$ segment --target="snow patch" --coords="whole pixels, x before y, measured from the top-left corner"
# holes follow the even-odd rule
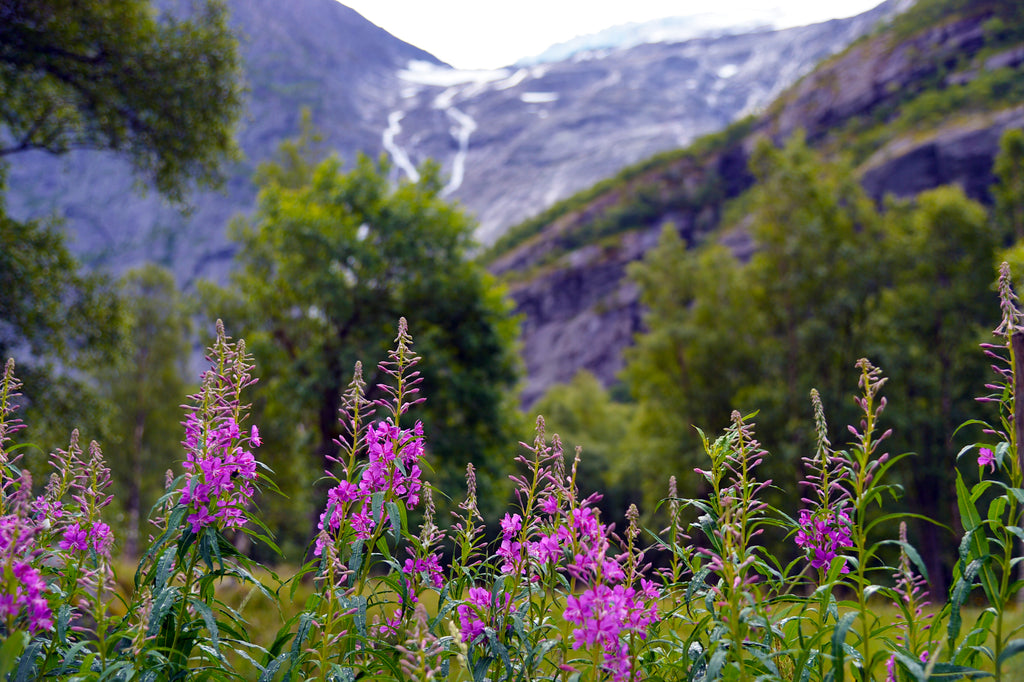
[[[417,182],[420,177],[418,172],[411,160],[404,150],[395,143],[395,138],[401,131],[400,123],[405,113],[401,111],[392,111],[388,117],[388,126],[382,134],[382,145],[391,156],[395,163],[413,182]]]
[[[483,70],[460,70],[445,66],[441,66],[420,60],[413,60],[408,62],[405,69],[398,72],[398,77],[405,81],[419,84],[446,87],[468,83],[484,83],[503,80],[509,78],[511,72],[507,69]]]
[[[576,37],[568,41],[554,45],[537,55],[519,60],[517,66],[557,62],[569,60],[580,61],[599,57],[611,51],[630,48],[647,43],[677,43],[699,38],[736,35],[770,29],[777,26],[781,18],[779,8],[773,7],[760,10],[746,9],[747,20],[738,25],[732,12],[712,10],[685,16],[670,17],[641,23],[630,23],[611,27],[596,33]]]
[[[530,76],[530,70],[522,68],[519,69],[510,77],[497,83],[494,87],[497,90],[505,90],[516,86]]]
[[[726,79],[730,78],[735,75],[739,71],[739,67],[734,64],[728,64],[718,69],[717,74],[719,78]]]
[[[451,106],[446,112],[453,121],[457,125],[449,131],[458,143],[458,150],[453,161],[452,174],[450,180],[441,193],[441,197],[447,197],[458,189],[464,181],[466,156],[468,152],[470,135],[477,129],[477,124],[471,116]]]
[[[449,108],[453,105],[454,99],[460,92],[459,88],[453,86],[446,89],[438,95],[435,98],[432,104],[433,108],[439,110],[444,110]]]
[[[559,96],[558,92],[525,92],[520,95],[521,101],[525,103],[550,103],[558,100]]]

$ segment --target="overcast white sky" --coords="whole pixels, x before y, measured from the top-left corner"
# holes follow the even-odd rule
[[[685,16],[713,11],[735,17],[735,24],[774,15],[780,27],[800,25],[858,14],[879,4],[882,0],[518,0],[512,3],[493,0],[341,0],[347,5],[392,34],[459,68],[468,69],[508,66],[519,59],[540,53],[548,46],[619,24],[676,16]]]

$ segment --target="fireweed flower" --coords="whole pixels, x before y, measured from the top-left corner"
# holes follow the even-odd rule
[[[102,556],[109,557],[113,537],[109,525],[101,521],[97,521],[88,528],[79,523],[73,523],[66,528],[58,545],[60,549],[86,552],[91,549]]]
[[[403,568],[403,572],[410,575],[422,573],[427,574],[429,580],[432,585],[440,590],[443,586],[443,570],[440,565],[440,561],[438,555],[430,555],[426,558],[407,558],[404,563]]]
[[[460,630],[463,642],[471,642],[484,632],[486,626],[493,622],[493,613],[499,609],[508,609],[512,598],[507,592],[503,594],[503,604],[501,597],[484,588],[472,587],[469,591],[468,603],[458,605],[457,610]]]
[[[210,349],[211,368],[204,373],[202,387],[198,393],[190,396],[191,403],[184,422],[185,434],[182,444],[186,451],[184,484],[178,500],[189,512],[186,519],[192,533],[198,533],[207,527],[218,525],[223,528],[241,528],[246,523],[246,511],[256,491],[258,462],[250,450],[260,444],[259,431],[254,427],[243,433],[241,425],[246,407],[239,402],[242,390],[257,381],[251,374],[253,366],[242,339],[234,343],[229,341],[222,322],[218,319],[216,340]]]
[[[29,632],[33,634],[53,628],[52,615],[45,595],[46,586],[39,572],[27,561],[14,561],[4,572],[8,588],[5,594],[0,597],[0,619],[8,619],[24,612],[27,622]]]
[[[841,573],[849,573],[849,568],[839,554],[842,550],[853,546],[851,534],[851,520],[846,511],[840,510],[836,512],[824,511],[814,514],[808,510],[801,510],[799,517],[799,528],[795,541],[798,546],[804,549],[810,559],[810,563],[813,568],[820,569],[827,573],[831,570],[834,561],[838,558],[841,563]]]
[[[439,554],[432,551],[432,547],[442,539],[444,535],[436,525],[434,519],[436,510],[430,487],[424,487],[423,492],[423,499],[425,508],[419,536],[413,540],[413,546],[405,548],[410,557],[404,561],[402,570],[414,584],[419,576],[425,575],[429,583],[438,589],[442,589],[444,584],[443,575]]]
[[[846,561],[839,556],[843,549],[853,547],[852,534],[852,521],[847,510],[849,492],[842,484],[850,474],[843,456],[834,452],[827,436],[827,426],[820,397],[816,389],[812,389],[811,394],[816,429],[817,447],[814,457],[804,457],[805,478],[801,483],[811,490],[811,495],[801,500],[812,508],[800,510],[795,543],[804,550],[813,568],[828,574],[838,557],[843,575],[849,572]]]
[[[629,679],[631,667],[626,636],[630,633],[635,633],[642,639],[646,637],[646,628],[658,619],[657,608],[658,589],[651,583],[645,581],[645,592],[638,593],[634,588],[619,584],[614,587],[601,583],[585,590],[581,594],[567,597],[564,615],[566,621],[579,626],[572,631],[573,649],[599,646],[603,649],[605,663],[616,681]]]
[[[77,522],[69,526],[65,531],[62,539],[59,544],[60,549],[72,549],[84,552],[88,550],[88,534]]]
[[[508,574],[515,571],[521,557],[522,544],[516,538],[522,528],[522,518],[518,513],[509,515],[508,512],[500,522],[502,533],[502,539],[499,547],[496,551],[496,556],[503,560],[500,569],[502,573]]]
[[[980,467],[990,466],[993,474],[995,470],[995,459],[993,450],[986,447],[981,447],[979,450],[979,455],[977,461]]]
[[[591,584],[579,594],[568,596],[563,616],[567,622],[579,626],[572,631],[573,648],[600,647],[604,654],[604,664],[616,681],[628,679],[632,666],[628,643],[631,634],[645,640],[648,626],[658,620],[657,605],[661,593],[653,582],[641,578],[641,592],[622,582],[628,578],[620,562],[630,559],[624,555],[613,557],[609,554],[612,548],[609,539],[612,529],[600,521],[595,509],[585,502],[579,507],[571,510],[568,516],[569,525],[558,528],[560,544],[577,548],[566,570],[569,574]],[[549,551],[554,551],[553,536],[547,536]],[[563,555],[559,548],[557,556]]]
[[[234,417],[227,416],[204,434],[203,425],[194,411],[185,422],[186,435],[183,443],[188,450],[183,467],[186,471],[185,485],[181,492],[180,502],[191,509],[187,519],[193,533],[197,533],[204,528],[219,522],[225,528],[238,528],[245,524],[244,511],[255,492],[255,481],[257,477],[257,464],[252,452],[244,446],[253,444],[251,438],[244,438]]]
[[[902,603],[901,611],[897,617],[897,627],[903,632],[895,638],[913,652],[920,646],[928,646],[920,641],[931,628],[930,620],[934,614],[924,614],[924,609],[929,605],[927,584],[923,576],[915,572],[906,549],[907,543],[907,527],[905,522],[901,522],[899,536],[901,544],[899,566],[894,576],[896,584],[895,591]],[[887,682],[897,682],[896,665],[896,658],[894,654],[887,662]],[[927,663],[929,656],[929,650],[925,648],[919,656],[921,663]],[[894,606],[901,607],[900,603]]]
[[[29,509],[29,497],[32,485],[28,472],[24,471],[19,479],[11,483],[15,488],[6,508],[11,512],[0,516],[0,617],[10,627],[18,617],[24,616],[29,632],[33,634],[53,628],[52,613],[45,595],[47,588],[40,572],[32,565],[40,551],[37,539],[39,528]]]
[[[357,482],[342,480],[328,492],[328,500],[326,508],[320,517],[318,528],[323,531],[338,532],[346,518],[360,540],[372,537],[377,523],[372,514],[372,497],[378,493],[402,500],[411,507],[419,504],[422,488],[420,462],[424,454],[423,431],[422,423],[418,421],[412,430],[403,430],[389,422],[381,421],[367,429],[364,441],[370,460],[363,469]],[[319,534],[313,554],[320,556],[323,550],[324,534]]]

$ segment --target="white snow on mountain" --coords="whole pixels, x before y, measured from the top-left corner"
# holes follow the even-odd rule
[[[646,43],[675,43],[702,37],[717,37],[771,29],[778,23],[776,13],[769,10],[761,10],[738,25],[733,14],[706,12],[688,16],[673,17],[638,23],[630,23],[611,27],[596,33],[580,36],[552,46],[541,53],[518,61],[517,66],[561,61],[571,59],[585,59],[601,57],[609,50],[624,49]]]
[[[408,63],[405,69],[398,72],[399,77],[405,81],[424,85],[437,86],[452,86],[470,83],[485,83],[509,78],[514,73],[508,69],[480,70],[461,70],[424,61],[414,60]]]

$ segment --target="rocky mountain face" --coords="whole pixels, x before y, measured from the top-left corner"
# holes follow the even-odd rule
[[[783,31],[760,31],[573,54],[563,61],[485,72],[461,72],[449,68],[425,52],[400,41],[333,0],[294,0],[285,5],[269,0],[228,0],[232,26],[240,38],[249,108],[237,135],[246,159],[234,166],[224,192],[200,191],[191,198],[192,210],[186,214],[151,191],[141,195],[126,164],[111,155],[83,151],[58,158],[28,153],[11,159],[8,199],[10,214],[23,219],[55,212],[63,217],[75,251],[89,264],[119,271],[147,260],[168,265],[186,286],[199,277],[224,279],[234,249],[225,232],[232,216],[252,210],[256,190],[249,179],[258,163],[270,157],[280,140],[297,134],[301,108],[309,107],[328,147],[348,159],[361,151],[374,156],[387,152],[393,160],[395,177],[415,175],[415,166],[429,157],[441,162],[450,179],[446,193],[479,217],[481,241],[490,242],[509,226],[651,154],[680,146],[763,106],[825,56],[847,44],[894,10],[896,0],[859,17]],[[156,4],[166,11],[181,12],[189,5],[182,0],[161,0]]]
[[[901,133],[900,123],[916,98],[1002,73],[1010,82],[1024,78],[1024,49],[1020,45],[991,48],[984,36],[993,12],[980,11],[947,18],[906,37],[883,31],[825,63],[781,96],[764,114],[735,126],[692,152],[671,155],[641,167],[583,201],[565,202],[565,209],[548,211],[548,220],[492,261],[490,269],[506,278],[523,319],[523,352],[529,378],[522,399],[529,405],[551,384],[570,380],[579,370],[587,369],[610,385],[623,367],[623,351],[642,328],[642,312],[635,287],[626,276],[627,266],[653,247],[664,224],[670,223],[692,243],[720,227],[723,205],[752,186],[746,162],[758,138],[768,136],[779,142],[801,128],[811,143],[826,153],[839,153],[855,136],[848,131],[862,121],[882,121],[874,130],[873,150],[857,167],[865,187],[878,201],[888,194],[905,197],[942,184],[959,183],[971,197],[986,202],[1000,136],[1007,128],[1024,128],[1024,101],[1003,101],[991,106],[970,106],[938,113]],[[608,215],[636,210],[639,196],[650,205],[634,227],[604,237],[597,228]],[[748,252],[751,246],[740,225],[714,234],[738,253]]]
[[[418,162],[430,157],[443,162],[451,177],[446,193],[463,203],[479,219],[479,240],[489,245],[507,229],[572,194],[658,152],[685,146],[701,135],[718,130],[742,116],[758,111],[825,57],[849,44],[896,10],[899,4],[892,2],[857,17],[779,31],[759,30],[745,33],[700,37],[681,42],[642,44],[623,49],[583,50],[561,60],[487,72],[458,72],[415,64],[399,74],[405,81],[398,106],[390,113],[386,146],[408,175]]]

